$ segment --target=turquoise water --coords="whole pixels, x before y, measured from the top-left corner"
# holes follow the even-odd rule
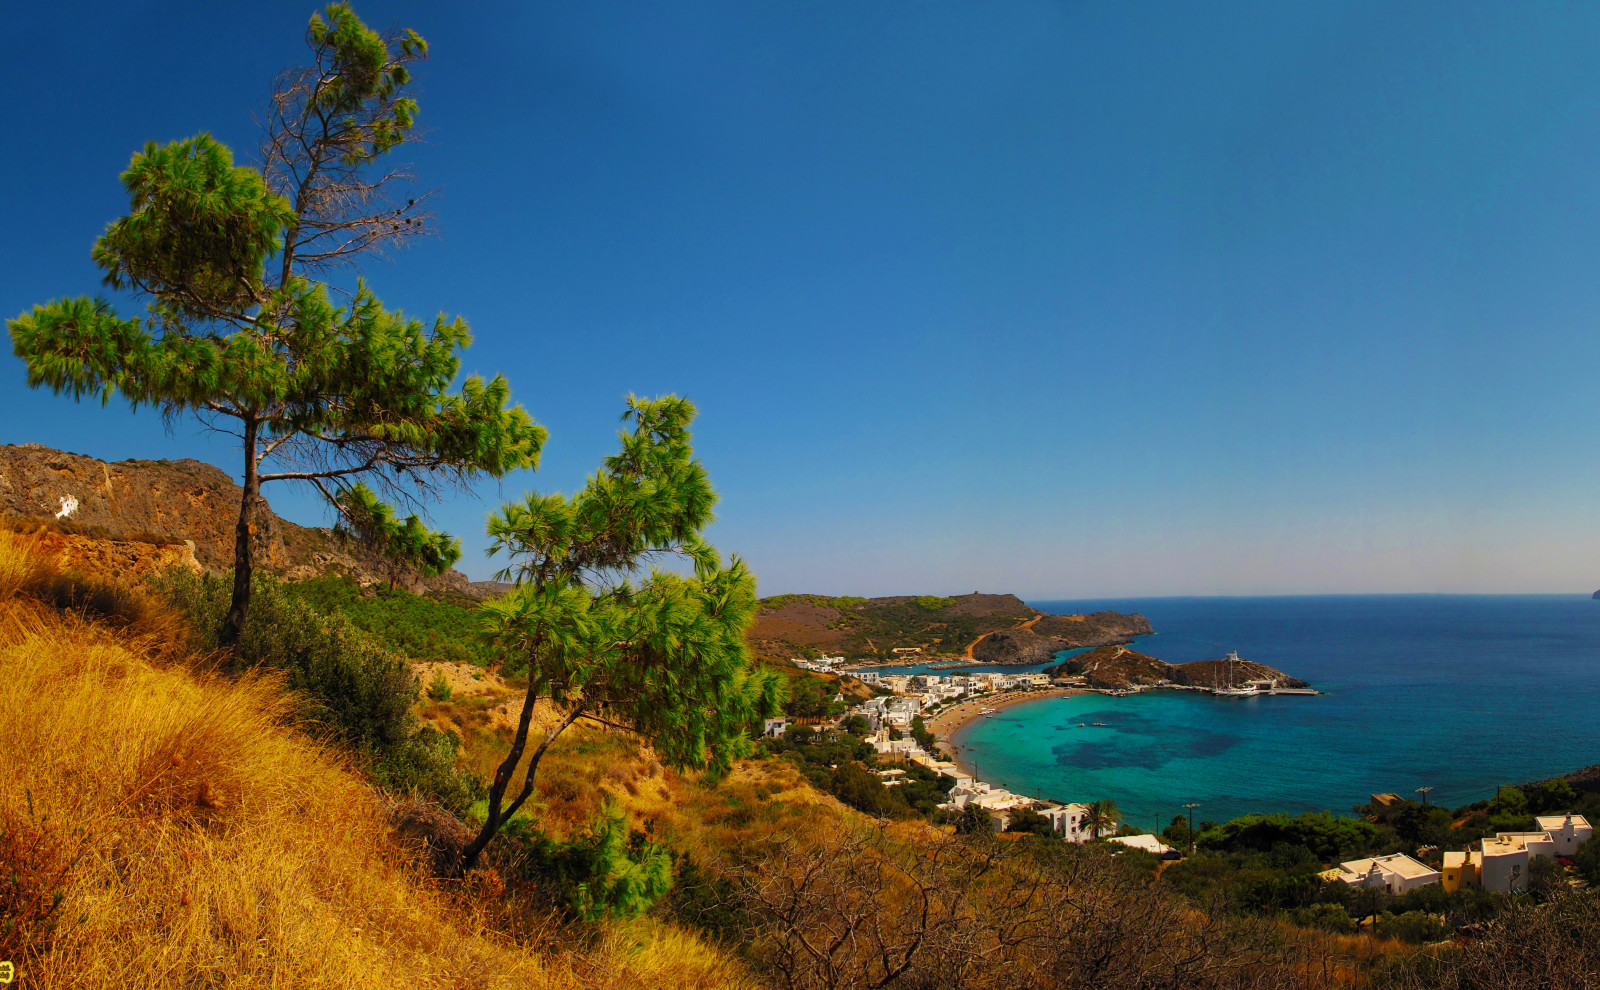
[[[1499,784],[1534,780],[1600,762],[1600,603],[1585,596],[1336,596],[1328,597],[1143,599],[1030,603],[1046,611],[1063,614],[1104,609],[1144,613],[1157,631],[1134,647],[1172,663],[1215,658],[1230,650],[1309,681],[1325,695],[1232,699],[1188,692],[1150,692],[1126,698],[1084,695],[1026,703],[962,727],[953,739],[980,777],[1015,791],[1064,800],[1114,799],[1132,824],[1146,827],[1198,802],[1197,819],[1220,820],[1255,811],[1348,811],[1376,791],[1409,794],[1426,784],[1433,802],[1456,806],[1490,795]]]

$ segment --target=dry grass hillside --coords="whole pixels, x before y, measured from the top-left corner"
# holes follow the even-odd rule
[[[290,724],[291,699],[271,677],[220,677],[205,658],[186,654],[179,622],[133,589],[110,582],[65,577],[21,535],[0,532],[0,767],[0,917],[0,958],[16,962],[22,987],[382,987],[407,986],[577,988],[730,987],[747,983],[741,964],[684,930],[650,919],[601,927],[578,942],[548,933],[509,935],[488,877],[457,888],[428,880],[390,825],[390,807],[339,753],[308,738]]]

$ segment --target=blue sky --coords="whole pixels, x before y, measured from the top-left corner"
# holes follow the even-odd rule
[[[1588,591],[1600,585],[1600,388],[1600,72],[1600,8],[1569,4],[806,2],[356,5],[370,25],[414,27],[433,44],[418,89],[430,143],[406,154],[438,197],[443,235],[365,272],[384,302],[417,314],[461,313],[477,334],[467,368],[508,374],[518,399],[552,432],[542,466],[431,512],[470,547],[462,569],[484,577],[482,517],[498,500],[531,488],[570,490],[610,449],[625,393],[684,393],[700,404],[699,449],[723,497],[714,539],[751,560],[766,594],[1009,591],[1037,598],[1180,594],[1418,591]],[[37,4],[11,13],[0,46],[9,245],[0,275],[0,314],[100,288],[88,248],[126,205],[116,177],[138,146],[210,130],[246,159],[257,142],[251,119],[277,69],[298,62],[309,4]],[[0,444],[34,441],[107,458],[196,456],[239,472],[225,438],[29,391],[9,349],[0,358]],[[274,508],[304,523],[324,518],[306,496],[268,489]]]

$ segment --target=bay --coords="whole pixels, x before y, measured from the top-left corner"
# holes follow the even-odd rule
[[[1087,694],[1020,704],[964,725],[952,737],[967,765],[996,786],[1064,801],[1116,800],[1129,823],[1144,828],[1164,823],[1187,803],[1197,803],[1196,820],[1221,820],[1252,812],[1348,811],[1379,791],[1412,796],[1425,785],[1433,803],[1455,806],[1490,796],[1499,785],[1545,778],[1600,761],[1600,601],[1577,595],[1503,596],[1390,595],[1235,598],[1172,598],[1029,602],[1056,615],[1109,610],[1144,613],[1156,631],[1131,647],[1173,663],[1218,658],[1230,650],[1310,682],[1322,695],[1224,699],[1194,692],[1153,691],[1125,698]]]

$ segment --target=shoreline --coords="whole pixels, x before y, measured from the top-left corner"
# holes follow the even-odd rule
[[[1010,691],[991,697],[976,698],[942,712],[926,723],[926,727],[937,739],[936,749],[940,749],[965,773],[977,777],[975,770],[961,756],[961,751],[953,744],[953,735],[966,724],[982,716],[982,708],[998,710],[1026,702],[1065,697],[1094,692],[1083,688],[1051,688],[1043,691]]]

